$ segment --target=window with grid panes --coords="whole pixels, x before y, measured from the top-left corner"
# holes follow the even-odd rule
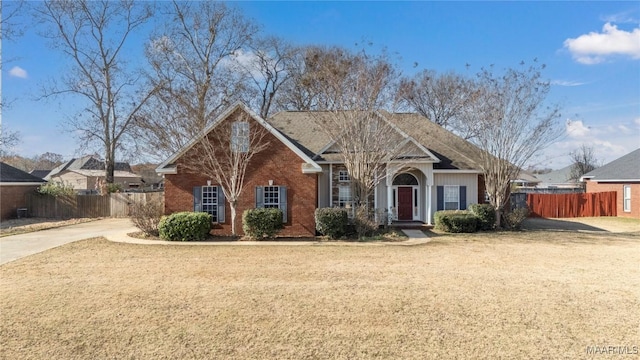
[[[232,125],[232,132],[231,143],[233,151],[246,153],[249,149],[249,122],[234,122]]]
[[[341,186],[337,189],[339,189],[338,198],[338,206],[341,207],[346,207],[350,205],[351,203],[351,190],[349,186]]]
[[[350,177],[347,170],[339,170],[338,177],[340,182],[348,182],[350,181]]]
[[[265,186],[263,194],[264,201],[263,202],[264,208],[279,208],[280,203],[279,194],[279,186]]]
[[[212,216],[212,221],[217,222],[218,197],[217,186],[202,186],[202,211],[207,213]]]

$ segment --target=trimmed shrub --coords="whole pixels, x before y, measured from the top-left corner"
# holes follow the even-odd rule
[[[451,233],[469,233],[477,231],[478,223],[478,218],[468,211],[454,210],[450,210],[446,211],[439,211],[434,214],[436,229]]]
[[[346,235],[349,222],[347,210],[343,208],[319,208],[315,210],[314,218],[315,216],[316,229],[320,234],[326,235],[333,239],[335,239],[341,236]]]
[[[283,228],[283,214],[281,210],[277,208],[259,208],[255,209],[244,210],[242,218],[243,222],[243,232],[249,237],[254,239],[273,238],[278,231]]]
[[[515,209],[503,214],[502,219],[502,225],[505,229],[512,230],[520,230],[522,223],[528,216],[530,212],[528,207],[521,208]]]
[[[133,203],[130,208],[130,217],[135,226],[142,230],[145,234],[153,236],[159,236],[159,226],[163,213],[163,206],[160,201],[154,200],[155,201],[137,202]]]
[[[159,225],[159,236],[163,239],[171,241],[196,241],[206,239],[211,229],[211,217],[209,214],[202,212],[179,212],[161,218]]]
[[[470,204],[469,209],[473,215],[475,215],[478,219],[478,230],[490,230],[494,229],[496,221],[496,213],[495,208],[490,204]]]

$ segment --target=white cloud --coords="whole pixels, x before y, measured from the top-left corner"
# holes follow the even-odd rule
[[[565,124],[567,135],[572,138],[579,138],[586,137],[591,131],[590,127],[585,126],[581,120],[572,120],[568,119]]]
[[[635,9],[631,10],[630,10],[614,14],[606,15],[601,17],[601,18],[604,22],[615,23],[636,23],[639,21],[632,15],[635,13]]]
[[[580,36],[574,39],[570,38],[564,41],[564,45],[572,54],[575,60],[584,64],[596,64],[605,61],[608,56],[619,55],[628,56],[634,59],[640,59],[640,27],[630,31],[619,30],[616,26],[608,22],[604,25],[601,33],[595,32],[591,32]]]
[[[29,76],[28,75],[27,71],[22,68],[18,66],[14,66],[14,67],[10,69],[9,74],[11,76],[25,79]]]
[[[631,133],[631,129],[630,129],[625,125],[623,124],[619,124],[617,128],[618,128],[618,130],[626,134],[627,134]]]
[[[583,82],[566,80],[554,80],[550,82],[552,83],[550,84],[555,85],[570,87],[585,85],[587,83]]]
[[[636,125],[640,126],[640,117],[639,117],[635,119],[634,122]]]

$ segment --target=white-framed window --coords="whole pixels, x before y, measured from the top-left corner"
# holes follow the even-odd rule
[[[256,208],[278,208],[282,211],[283,215],[283,222],[287,224],[287,190],[286,186],[280,186],[271,185],[267,186],[256,186]]]
[[[213,222],[218,222],[218,190],[217,186],[202,186],[202,206],[201,210],[211,215]]]
[[[457,210],[460,208],[459,195],[460,195],[459,186],[444,186],[444,210]]]
[[[339,192],[338,193],[338,207],[344,208],[346,207],[350,207],[352,199],[351,198],[351,188],[348,186],[342,186],[338,187]]]
[[[631,186],[629,185],[624,185],[623,188],[623,211],[626,212],[631,212]]]
[[[348,182],[350,181],[350,177],[347,170],[339,170],[338,174],[338,178],[339,182]]]
[[[263,200],[263,208],[280,208],[280,195],[279,186],[265,186],[264,188],[263,195],[264,199]]]
[[[243,122],[237,121],[232,124],[231,145],[233,151],[246,153],[249,149],[249,122]]]

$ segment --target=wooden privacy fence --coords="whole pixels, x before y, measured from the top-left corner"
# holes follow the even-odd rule
[[[534,217],[555,218],[589,217],[608,216],[617,216],[616,191],[612,192],[585,193],[565,194],[526,194],[526,202],[531,212],[530,216]]]
[[[54,197],[45,195],[33,194],[27,194],[27,211],[30,217],[55,218],[84,218],[107,217],[128,217],[131,205],[137,202],[163,201],[164,193],[160,192],[153,192],[151,193],[114,193],[107,195],[75,195]]]

